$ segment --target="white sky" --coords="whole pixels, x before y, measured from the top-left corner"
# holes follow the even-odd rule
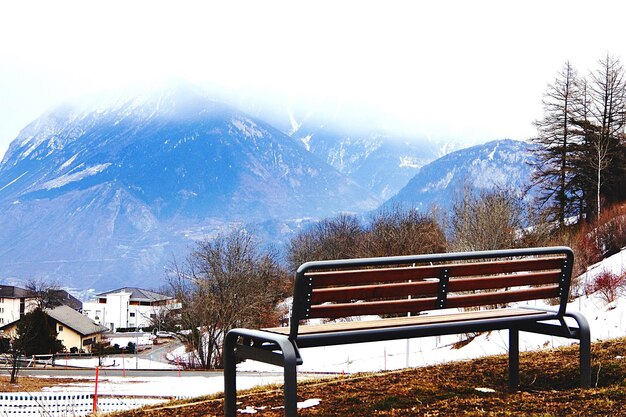
[[[411,127],[418,134],[443,139],[483,142],[506,137],[525,139],[534,134],[532,123],[541,113],[541,95],[568,58],[582,74],[596,68],[596,61],[608,52],[620,59],[626,59],[625,31],[626,3],[619,1],[417,1],[369,0],[259,1],[82,1],[45,1],[21,0],[0,3],[0,156],[19,130],[52,106],[90,92],[168,77],[184,78],[197,83],[211,83],[244,92],[253,91],[306,99],[338,101],[357,110],[364,107],[378,113],[387,126]]]

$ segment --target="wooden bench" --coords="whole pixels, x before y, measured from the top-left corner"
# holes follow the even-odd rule
[[[582,386],[590,386],[590,331],[586,320],[579,312],[566,312],[573,264],[573,252],[567,247],[457,253],[312,262],[304,263],[296,273],[290,326],[259,330],[233,329],[226,336],[224,345],[225,417],[236,416],[236,363],[238,359],[251,359],[284,367],[285,416],[297,416],[297,388],[296,367],[302,363],[300,348],[509,329],[509,384],[514,390],[519,384],[519,330],[580,340],[580,377]],[[543,299],[554,299],[555,310],[520,307],[519,303]],[[382,316],[379,320],[357,321],[341,321],[336,319],[366,315]],[[311,319],[321,319],[310,325]]]

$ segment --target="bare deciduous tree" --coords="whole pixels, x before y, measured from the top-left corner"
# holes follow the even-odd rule
[[[44,280],[30,279],[32,280],[27,281],[25,285],[26,289],[29,293],[30,298],[34,304],[33,308],[46,309],[54,308],[63,304],[63,300],[62,291],[58,284]]]
[[[196,353],[201,366],[205,368],[219,368],[222,363],[222,344],[224,335],[231,329],[237,327],[248,327],[255,328],[277,324],[277,316],[273,314],[278,301],[285,296],[288,280],[285,273],[280,267],[273,252],[262,252],[253,236],[240,229],[226,235],[220,235],[213,240],[200,241],[191,253],[182,268],[174,267],[174,275],[170,281],[177,299],[182,303],[181,324],[190,333],[179,333],[184,340]]]
[[[624,187],[618,180],[621,167],[614,166],[613,162],[620,151],[624,134],[626,107],[626,83],[623,66],[619,60],[607,54],[605,58],[599,60],[600,68],[590,76],[590,97],[591,101],[590,108],[591,123],[596,126],[596,134],[588,139],[591,144],[588,162],[591,163],[596,173],[595,178],[596,194],[596,216],[600,217],[601,205],[600,197],[601,191],[605,187],[605,193],[610,196],[614,193],[612,187]]]
[[[519,239],[519,234],[523,225],[521,203],[520,198],[510,192],[501,190],[486,191],[479,193],[466,190],[460,199],[453,204],[452,215],[450,223],[451,245],[453,250],[462,251],[469,251],[499,249],[506,249],[515,247]]]
[[[338,259],[445,252],[447,244],[444,233],[434,216],[422,214],[413,208],[407,209],[397,206],[388,209],[384,209],[374,214],[366,227],[356,217],[343,214],[333,218],[322,220],[308,229],[302,231],[291,240],[287,252],[288,268],[294,272],[304,261]]]
[[[535,141],[540,146],[533,183],[541,190],[539,204],[545,208],[544,213],[548,221],[557,221],[562,227],[567,217],[577,215],[590,219],[592,214],[599,218],[604,198],[609,204],[626,197],[622,182],[626,176],[626,151],[624,129],[626,125],[626,79],[621,62],[608,54],[599,63],[599,68],[584,78],[579,78],[568,61],[554,83],[549,86],[544,96],[544,116],[535,123],[539,134]]]
[[[353,215],[341,214],[333,218],[321,220],[310,228],[299,233],[290,241],[287,253],[287,262],[290,270],[295,271],[302,263],[313,260],[321,260],[338,259],[359,257],[362,253],[362,248],[365,231],[360,221]]]
[[[447,244],[444,232],[433,216],[421,214],[415,209],[407,209],[397,206],[376,213],[373,217],[366,235],[363,256],[384,256],[407,255],[445,252]]]

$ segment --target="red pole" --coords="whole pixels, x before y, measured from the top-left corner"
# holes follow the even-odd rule
[[[95,369],[96,370],[95,383],[95,389],[93,401],[93,413],[95,414],[97,410],[97,393],[99,374],[99,368],[97,365]]]
[[[124,351],[122,348],[122,361],[123,373],[123,377],[126,377],[125,370],[125,364]]]
[[[68,367],[68,355],[67,351],[65,356],[66,362],[66,370]]]

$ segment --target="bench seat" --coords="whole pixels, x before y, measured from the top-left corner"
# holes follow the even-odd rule
[[[418,316],[389,318],[374,320],[354,321],[336,322],[320,324],[304,325],[299,326],[299,335],[309,335],[342,332],[356,332],[366,330],[417,326],[424,325],[441,324],[455,322],[464,322],[491,319],[498,319],[518,317],[530,318],[534,321],[539,320],[548,320],[557,316],[555,314],[544,310],[535,310],[520,308],[507,308],[505,309],[500,309],[460,312],[445,314],[423,314]],[[262,329],[269,332],[288,335],[290,330],[289,327],[274,327]]]

